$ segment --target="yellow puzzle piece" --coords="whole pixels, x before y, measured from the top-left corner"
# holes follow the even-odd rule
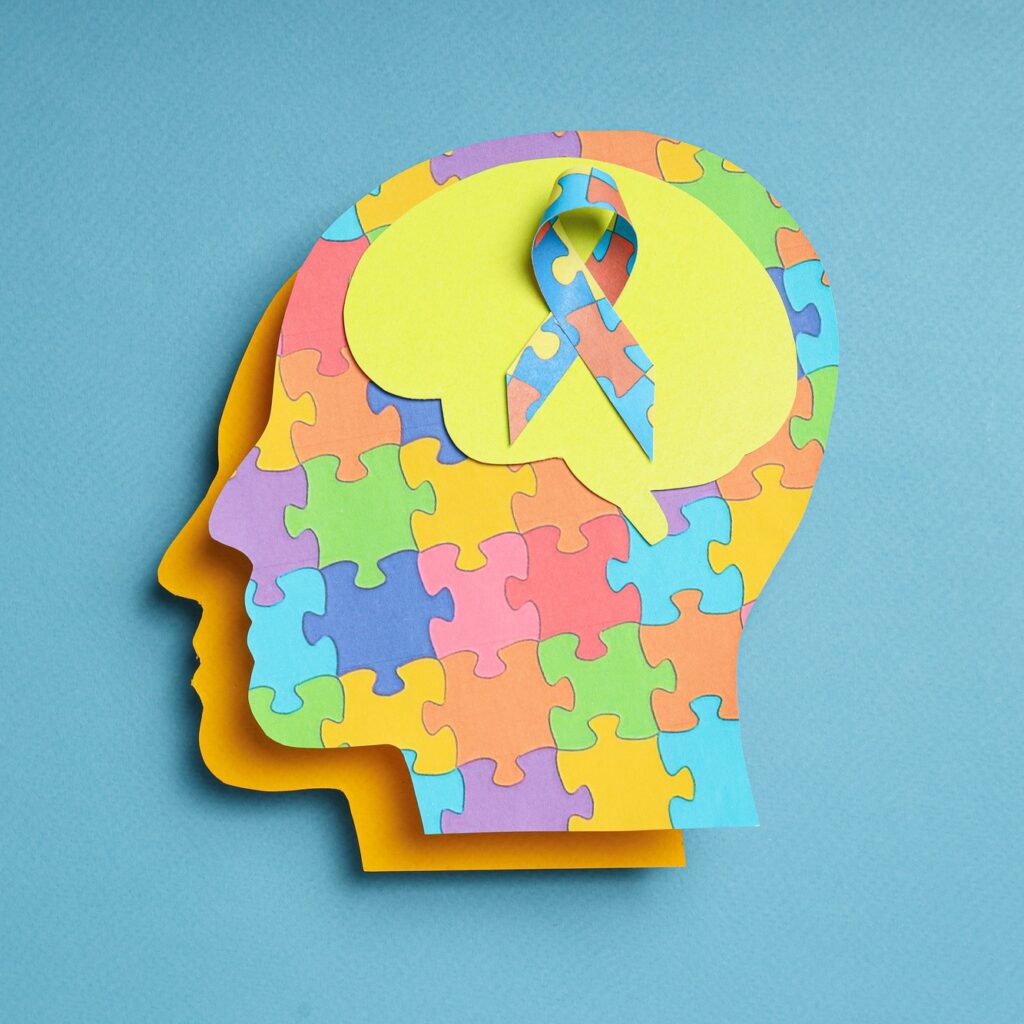
[[[345,700],[343,722],[324,721],[322,729],[323,747],[389,745],[412,751],[417,755],[413,767],[420,774],[437,775],[453,770],[456,766],[456,748],[454,732],[445,726],[434,734],[428,733],[422,719],[422,708],[425,701],[443,702],[445,683],[442,665],[433,659],[419,659],[397,669],[406,686],[397,694],[383,696],[373,693],[375,673],[364,668],[341,676]]]
[[[572,831],[648,830],[654,822],[661,822],[657,827],[671,828],[669,805],[673,797],[693,799],[694,783],[691,771],[685,767],[676,775],[669,774],[660,757],[657,739],[620,739],[616,734],[619,718],[614,715],[602,715],[591,720],[590,726],[598,738],[595,746],[579,751],[559,751],[557,758],[558,770],[567,791],[572,792],[584,784],[590,789],[594,803],[594,813],[591,819],[571,818],[569,826]]]
[[[781,483],[784,467],[776,465],[767,465],[756,470],[753,475],[761,486],[761,493],[753,498],[728,501],[732,523],[730,543],[712,542],[709,546],[709,561],[715,572],[722,572],[728,565],[737,565],[743,578],[743,603],[748,603],[758,597],[798,526],[812,493],[810,488],[797,489],[783,487]]]

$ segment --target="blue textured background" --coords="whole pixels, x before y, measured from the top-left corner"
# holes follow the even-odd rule
[[[11,1021],[571,1020],[852,1022],[1021,1020],[1020,662],[1021,370],[1021,18],[1015,5],[611,4],[298,4],[65,5],[6,1],[0,13],[0,258],[3,262],[3,638],[0,1016]],[[217,413],[256,317],[331,218],[378,181],[432,153],[481,139],[559,127],[645,127],[701,144],[742,164],[777,192],[808,230],[833,278],[844,364],[832,443],[806,523],[750,621],[740,662],[745,742],[763,824],[757,831],[689,833],[686,871],[364,877],[344,801],[325,795],[265,796],[226,789],[208,777],[195,748],[199,705],[189,686],[193,610],[156,592],[157,557],[207,485]]]

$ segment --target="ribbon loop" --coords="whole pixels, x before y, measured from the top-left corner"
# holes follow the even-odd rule
[[[510,439],[514,442],[556,387],[577,357],[582,360],[648,457],[653,459],[653,428],[650,417],[654,396],[653,365],[614,308],[636,261],[637,237],[616,184],[610,174],[595,168],[588,172],[571,171],[559,176],[532,243],[532,263],[537,285],[551,313],[534,333],[506,373]],[[563,214],[581,210],[600,210],[607,216],[604,231],[587,258],[575,250],[561,219]]]

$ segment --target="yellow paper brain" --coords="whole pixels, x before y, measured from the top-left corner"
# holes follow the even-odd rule
[[[366,374],[385,390],[405,397],[442,399],[445,424],[457,446],[478,462],[519,465],[559,455],[586,487],[615,504],[650,543],[666,535],[665,516],[650,492],[704,483],[720,477],[774,435],[792,408],[797,373],[793,338],[779,294],[757,258],[732,230],[700,201],[656,178],[619,166],[611,167],[640,239],[635,268],[615,307],[653,361],[657,392],[653,416],[656,454],[649,461],[586,368],[576,361],[544,407],[513,444],[509,441],[504,372],[548,313],[530,269],[529,244],[556,177],[568,169],[601,166],[589,160],[530,160],[495,168],[449,186],[413,207],[378,237],[359,262],[345,302],[345,328],[351,351]],[[581,251],[596,240],[595,225],[582,218],[569,229]]]

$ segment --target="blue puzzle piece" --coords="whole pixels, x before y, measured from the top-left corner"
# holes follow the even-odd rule
[[[440,450],[436,459],[441,463],[452,464],[465,460],[466,456],[457,448],[447,432],[443,419],[441,401],[434,399],[409,399],[392,395],[371,382],[368,386],[368,403],[374,412],[379,413],[389,406],[395,407],[401,422],[401,443],[405,445],[417,439],[429,437],[440,441]]]
[[[455,616],[451,593],[445,588],[433,597],[425,590],[418,571],[416,551],[404,551],[390,555],[379,562],[386,581],[375,588],[356,587],[357,565],[350,561],[336,562],[321,569],[326,586],[326,603],[322,614],[307,614],[302,622],[305,635],[310,644],[329,638],[337,652],[337,675],[360,669],[371,669],[377,674],[373,692],[388,696],[402,690],[405,684],[397,674],[397,668],[417,659],[437,657],[428,634],[431,618],[450,620]]]
[[[296,686],[318,676],[337,675],[337,655],[329,640],[307,640],[303,629],[304,617],[309,614],[323,613],[326,606],[325,580],[317,569],[303,568],[280,576],[277,582],[285,598],[273,605],[268,606],[255,604],[256,582],[251,580],[245,593],[245,607],[252,624],[248,634],[248,645],[254,661],[249,688],[268,687],[274,691],[271,710],[282,715],[302,708],[302,701],[295,691]]]
[[[820,316],[816,306],[810,304],[799,310],[793,308],[791,304],[784,285],[784,271],[782,267],[768,267],[767,272],[775,285],[786,310],[792,332],[795,338],[802,332],[816,337],[820,331],[821,323]]]
[[[596,379],[607,397],[649,458],[653,458],[653,427],[648,416],[654,401],[654,381],[649,377],[645,376],[636,381],[622,396],[617,396],[610,379],[599,375]],[[639,346],[630,346],[631,349],[639,350]]]
[[[721,497],[707,497],[686,505],[686,517],[690,525],[684,532],[669,535],[652,546],[629,524],[629,552],[626,560],[610,559],[607,568],[607,577],[612,590],[620,591],[631,582],[637,586],[641,599],[641,623],[653,625],[667,624],[676,620],[679,613],[672,601],[673,594],[686,590],[700,590],[699,610],[706,613],[722,614],[738,610],[742,605],[743,589],[742,577],[737,566],[729,566],[721,573],[716,573],[709,563],[708,546],[713,541],[728,543],[731,535],[731,519],[727,503]]]
[[[595,301],[595,297],[582,271],[578,271],[567,285],[554,278],[553,265],[555,260],[568,255],[569,251],[565,244],[552,227],[533,249],[533,267],[538,286],[550,310],[560,322],[564,323],[569,314]]]
[[[329,241],[353,241],[363,236],[363,230],[359,221],[356,208],[354,204],[338,217],[323,233],[322,238]]]
[[[429,775],[417,773],[413,769],[413,763],[416,757],[414,752],[407,750],[402,751],[410,773],[424,833],[428,835],[441,834],[441,819],[443,811],[448,810],[454,813],[462,813],[464,809],[465,787],[463,776],[457,768],[441,775]]]
[[[683,829],[758,825],[758,820],[742,751],[739,721],[718,718],[722,698],[708,695],[697,698],[689,704],[698,717],[697,727],[681,732],[663,732],[658,735],[659,754],[667,771],[672,774],[689,767],[694,779],[694,796],[692,800],[675,797],[670,802],[671,827]]]
[[[784,290],[793,309],[803,311],[809,306],[815,306],[820,320],[817,334],[802,331],[796,335],[797,354],[801,370],[806,375],[825,366],[838,365],[838,332],[834,305],[829,287],[821,280],[824,272],[820,260],[809,260],[784,269],[783,278]]]

